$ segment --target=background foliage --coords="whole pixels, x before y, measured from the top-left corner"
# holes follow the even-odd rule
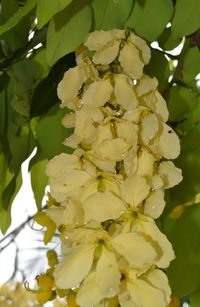
[[[168,274],[173,291],[179,298],[189,294],[192,307],[199,307],[200,296],[200,207],[195,197],[200,191],[200,128],[199,124],[200,114],[200,86],[198,80],[200,69],[200,18],[200,0],[192,0],[82,0],[1,0],[0,5],[0,228],[2,232],[6,232],[11,222],[11,205],[22,184],[21,171],[21,165],[30,155],[36,147],[37,152],[30,162],[29,167],[33,192],[38,210],[41,210],[41,203],[48,180],[44,172],[47,161],[55,155],[68,149],[62,145],[62,141],[72,132],[63,128],[60,124],[63,113],[60,108],[56,92],[57,85],[66,70],[75,65],[74,51],[82,42],[90,31],[94,30],[130,27],[148,42],[152,50],[152,59],[146,68],[146,73],[157,78],[159,82],[159,90],[167,101],[170,113],[170,124],[176,131],[181,139],[182,153],[175,162],[178,167],[182,168],[184,179],[180,185],[170,190],[166,196],[167,206],[162,219],[158,222],[173,244],[177,257],[168,270]],[[173,55],[169,52],[181,44],[179,55]]]

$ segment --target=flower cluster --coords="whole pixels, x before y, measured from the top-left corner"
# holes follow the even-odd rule
[[[57,228],[60,233],[62,258],[55,266],[53,276],[56,288],[73,292],[76,303],[82,307],[98,306],[145,307],[165,307],[169,304],[171,293],[167,278],[163,271],[175,257],[171,244],[153,221],[161,215],[165,207],[164,190],[173,187],[182,180],[181,171],[168,159],[175,159],[180,153],[179,139],[173,130],[165,123],[168,119],[168,111],[165,101],[157,90],[158,81],[143,74],[143,67],[150,61],[150,50],[146,43],[131,31],[114,29],[110,31],[97,31],[90,33],[84,45],[79,48],[76,55],[77,66],[68,70],[58,86],[58,94],[62,107],[68,107],[68,112],[61,122],[67,128],[75,127],[73,133],[63,144],[74,149],[73,155],[62,153],[49,161],[46,172],[50,179],[51,196],[56,202],[45,211],[47,218],[51,221],[53,229]]]

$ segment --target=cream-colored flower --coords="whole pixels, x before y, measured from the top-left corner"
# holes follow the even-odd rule
[[[82,108],[81,110],[76,112],[75,130],[74,131],[75,136],[79,139],[79,143],[84,142],[82,143],[90,144],[95,141],[96,137],[96,128],[94,127],[92,119],[91,119],[86,111]]]
[[[133,207],[135,208],[148,196],[150,188],[145,178],[141,176],[137,175],[133,175],[126,178],[122,186],[122,195],[124,200]]]
[[[65,73],[63,78],[58,85],[58,87],[57,92],[58,96],[62,102],[62,106],[66,106],[72,109],[76,109],[75,102],[76,102],[78,98],[77,97],[78,93],[87,77],[84,71],[80,66],[76,66],[76,67],[70,69]]]
[[[116,58],[118,56],[120,43],[123,38],[125,38],[125,31],[123,30],[113,29],[115,30],[105,31],[101,30],[90,33],[85,43],[85,45],[90,49],[88,50],[96,51],[92,59],[95,64],[101,64],[106,65],[112,63]]]
[[[179,139],[177,135],[171,127],[166,124],[163,124],[163,130],[159,138],[159,149],[163,157],[167,159],[174,159],[178,157],[180,153],[180,143]]]
[[[119,137],[113,138],[112,129],[113,123],[111,122],[101,126],[98,126],[96,130],[97,132],[97,141],[93,143],[92,148],[95,154],[105,159],[118,161],[122,160],[124,156],[127,151],[131,146],[131,145],[127,143],[124,139]]]
[[[75,127],[76,113],[71,112],[71,113],[65,115],[62,120],[62,125],[66,128],[71,128]]]
[[[60,225],[73,226],[76,224],[83,222],[84,218],[84,213],[82,208],[79,203],[74,199],[70,198],[63,202],[58,206],[52,206],[48,208],[47,208],[45,212],[50,219],[55,223],[58,228]]]
[[[150,77],[144,74],[138,82],[136,86],[136,90],[138,97],[141,97],[155,91],[157,89],[158,83],[157,79],[154,77],[155,78],[150,78]]]
[[[85,214],[85,220],[86,222],[91,221],[93,220],[101,223],[102,222],[111,219],[116,219],[125,211],[125,207],[122,200],[117,196],[116,196],[111,192],[110,191],[100,192],[96,192],[91,194],[82,204]]]
[[[101,79],[101,80],[94,82],[90,85],[84,93],[82,99],[83,104],[87,107],[96,108],[104,105],[110,98],[113,88],[111,84],[109,79]]]
[[[76,195],[88,181],[94,178],[88,173],[84,170],[81,169],[81,162],[78,156],[66,154],[63,153],[50,160],[48,164],[46,169],[46,173],[50,178],[50,185],[51,195],[59,202],[65,201],[67,197]]]
[[[154,114],[150,113],[151,114],[147,114],[143,119],[141,125],[141,138],[144,143],[144,144],[149,145],[151,141],[155,138],[158,133],[160,129],[159,121],[157,117]]]
[[[158,190],[151,192],[145,202],[144,207],[144,214],[149,216],[153,218],[153,219],[157,219],[162,213],[164,209],[165,205],[164,194],[163,190],[159,190],[158,188]]]
[[[114,92],[116,99],[117,103],[122,106],[125,110],[130,110],[134,109],[138,106],[138,102],[132,81],[125,75],[123,74],[116,74],[114,77]]]
[[[132,270],[129,273],[126,281],[124,281],[121,287],[121,292],[119,296],[119,302],[122,307],[166,307],[170,301],[171,292],[166,275],[160,270],[156,269],[151,269],[150,271],[140,275],[138,275],[136,271]]]
[[[150,50],[145,41],[140,38],[131,32],[127,39],[127,41],[124,46],[120,52],[119,59],[119,61],[125,73],[133,79],[137,79],[141,78],[143,71],[143,69],[144,65],[148,63],[150,59]]]
[[[170,262],[175,258],[173,249],[171,244],[168,240],[167,238],[159,229],[152,218],[149,217],[142,214],[135,214],[131,216],[131,214],[129,214],[128,220],[126,214],[125,217],[125,223],[121,225],[121,227],[118,231],[125,233],[135,232],[143,235],[146,241],[150,243],[154,249],[155,253],[156,253],[156,257],[153,259],[152,264],[154,264],[160,268],[164,268],[168,267]]]
[[[64,260],[57,265],[55,271],[54,276],[56,284],[57,287],[61,289],[69,289],[74,287],[78,287],[81,281],[87,276],[91,269],[93,263],[94,255],[94,244],[90,245],[89,244],[86,246],[82,246],[79,248],[75,250],[68,255],[64,257]]]
[[[133,79],[138,79],[142,76],[143,70],[144,65],[140,58],[140,54],[138,48],[133,45],[129,43],[126,43],[122,50],[120,52],[119,61],[125,73]]]
[[[141,53],[141,57],[144,64],[148,64],[149,60],[150,62],[151,53],[150,49],[147,45],[147,43],[143,39],[136,35],[132,32],[130,32],[130,35],[128,37],[128,42],[129,42],[135,46],[139,49]]]
[[[168,119],[169,113],[167,107],[166,101],[164,99],[160,94],[157,89],[158,82],[157,82],[156,78],[151,78],[146,75],[143,75],[141,79],[139,81],[136,87],[136,91],[139,98],[140,103],[145,106],[151,109],[156,115],[160,116],[165,123]]]
[[[136,173],[137,175],[146,177],[148,179],[152,177],[153,173],[153,168],[155,160],[154,156],[148,151],[147,150],[145,147],[141,147],[141,148],[138,154],[138,158],[137,169]]]
[[[164,181],[164,188],[169,188],[173,187],[181,182],[183,178],[181,169],[175,167],[174,163],[170,161],[163,161],[159,164],[158,171],[158,172],[162,177]]]

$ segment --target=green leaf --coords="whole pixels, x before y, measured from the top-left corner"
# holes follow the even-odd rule
[[[128,17],[132,10],[135,1],[131,0],[125,0],[127,1],[121,0],[95,0],[92,2],[92,6],[94,15],[95,30],[101,30],[99,29],[108,30],[115,28],[123,28],[123,26]]]
[[[3,207],[5,210],[9,210],[10,207],[21,186],[22,182],[22,180],[21,171],[15,176],[14,176],[8,185],[3,192],[2,197],[2,203]]]
[[[58,97],[57,96],[57,88],[58,84],[62,78],[64,73],[70,68],[75,66],[75,58],[74,53],[70,53],[59,60],[51,69],[47,77],[40,82],[36,88],[33,94],[31,101],[31,107],[30,114],[31,118],[35,116],[38,116],[48,112],[49,109],[59,101]]]
[[[61,153],[62,152],[67,152],[69,151],[67,147],[62,144],[62,143],[65,139],[67,137],[72,133],[72,129],[68,129],[64,128],[61,124],[61,120],[64,116],[65,113],[66,115],[66,110],[60,109],[58,105],[55,105],[46,115],[42,117],[37,127],[36,128],[36,136],[39,146],[39,148],[41,152],[41,159],[46,159],[44,158],[50,159],[56,155]]]
[[[49,65],[53,65],[56,61],[66,54],[67,54],[75,50],[84,40],[86,36],[90,30],[91,24],[91,8],[88,0],[82,0],[81,2],[78,0],[74,0],[68,7],[61,12],[56,15],[51,21],[49,25],[47,36],[47,58]]]
[[[42,202],[44,195],[46,186],[48,181],[48,177],[45,175],[45,171],[48,160],[46,159],[38,161],[32,165],[30,169],[31,175],[31,184],[35,199],[37,206],[38,209],[41,209]]]
[[[154,49],[152,49],[151,52],[151,58],[149,64],[144,67],[144,72],[150,76],[152,77],[156,77],[158,80],[158,90],[162,93],[166,88],[168,84],[168,80],[170,75],[169,63],[168,61],[165,57],[163,53]],[[159,62],[159,66],[158,64]]]
[[[186,83],[190,83],[197,75],[200,71],[200,54],[199,50],[197,46],[193,46],[193,47],[188,48],[184,56],[183,69],[183,79]]]
[[[22,20],[9,31],[2,35],[1,38],[3,41],[2,47],[4,51],[4,57],[8,52],[7,48],[13,51],[23,47],[27,42],[28,37],[31,25],[31,22],[30,13],[25,16]],[[0,25],[2,25],[6,23],[16,12],[19,8],[19,5],[15,2],[17,1],[9,0],[2,0],[1,2],[0,21]]]
[[[196,93],[190,89],[187,88],[182,86],[173,86],[170,90],[168,100],[169,117],[169,121],[176,122],[180,121],[185,119],[192,110],[194,110],[198,103],[197,96],[196,98]]]
[[[166,27],[160,36],[159,35],[158,42],[160,47],[164,50],[169,51],[174,49],[181,43],[181,39],[179,38],[173,37],[171,30],[171,27],[167,28]]]
[[[173,2],[170,0],[156,0],[146,1],[136,0],[135,5],[133,11],[131,15],[125,24],[126,28],[127,27],[133,28],[137,34],[150,41],[156,40],[160,35],[166,26],[170,19],[173,13]]]
[[[190,304],[191,307],[199,307],[200,297],[200,290],[197,291],[199,292],[196,292],[193,294],[189,296]]]
[[[39,29],[43,27],[54,15],[62,10],[69,5],[72,1],[73,0],[38,0],[37,10],[37,14],[38,21],[37,26]]]
[[[19,172],[16,176],[9,168],[9,166],[7,158],[2,152],[0,155],[0,175],[1,173],[0,180],[0,230],[4,233],[5,233],[10,225],[11,221],[11,205],[21,186],[22,182],[21,172]]]
[[[183,181],[177,186],[169,190],[171,201],[176,205],[180,204],[184,204],[186,202],[191,200],[196,194],[200,193],[200,158],[199,160],[200,152],[200,148],[199,144],[200,136],[200,126],[196,124],[193,128],[188,131],[186,135],[182,138],[181,143],[181,153],[179,157],[175,162],[176,166],[181,168],[183,173]]]
[[[10,19],[6,21],[6,23],[1,26],[0,27],[0,36],[2,35],[13,28],[14,27],[34,8],[37,2],[37,0],[28,0],[22,7],[18,9],[16,13],[9,18]]]
[[[176,3],[175,9],[175,13],[174,17],[172,21],[172,33],[174,37],[180,37],[189,35],[193,33],[200,28],[200,1],[198,0],[189,0],[191,1],[185,0],[177,0]]]
[[[30,99],[31,93],[33,86],[34,79],[36,72],[36,68],[33,63],[29,59],[25,59],[13,65],[8,71],[8,72],[11,77],[13,82],[14,98],[12,102],[12,106],[16,112],[28,118],[29,117],[30,107]]]
[[[184,121],[178,124],[176,129],[182,131],[183,134],[187,133],[188,131],[196,125],[200,117],[200,97],[198,97],[198,102],[196,106],[187,116]]]
[[[33,150],[35,146],[35,140],[32,132],[28,124],[20,127],[20,132],[16,134],[15,133],[11,134],[10,132],[9,137],[9,143],[12,160],[10,163],[10,167],[17,173],[20,169],[22,164],[29,156]]]
[[[200,231],[200,204],[189,207],[177,221],[170,235],[169,234],[169,239],[172,244],[176,254],[176,258],[171,264],[167,272],[169,278],[173,293],[180,297],[187,295],[196,291],[200,286],[200,260],[199,262],[200,254],[200,236],[198,235]]]
[[[44,48],[41,48],[37,50],[33,58],[32,57],[32,61],[35,66],[37,70],[36,75],[35,73],[35,78],[37,81],[38,84],[40,80],[46,78],[50,70],[50,68],[47,62],[46,56],[46,52]]]

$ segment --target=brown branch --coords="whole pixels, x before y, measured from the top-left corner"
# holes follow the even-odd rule
[[[5,240],[10,239],[9,242],[2,247],[0,247],[0,252],[1,252],[13,242],[14,242],[14,241],[17,236],[26,225],[35,217],[38,212],[33,215],[28,217],[25,221],[12,231],[1,239],[0,242],[1,245]]]

